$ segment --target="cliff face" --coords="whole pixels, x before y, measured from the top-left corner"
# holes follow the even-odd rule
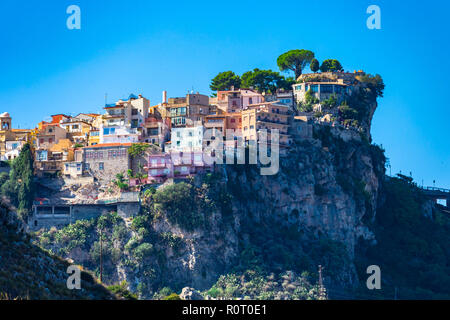
[[[317,126],[315,133],[317,140],[304,142],[292,148],[289,155],[281,159],[281,167],[279,173],[273,176],[260,176],[258,168],[250,166],[229,166],[218,169],[218,177],[205,188],[212,188],[205,196],[224,193],[229,196],[229,202],[205,214],[204,227],[188,233],[160,215],[153,223],[153,230],[158,233],[169,233],[179,236],[186,245],[176,254],[171,250],[166,251],[165,277],[173,283],[178,281],[199,289],[209,287],[220,275],[240,267],[244,268],[242,258],[251,251],[263,268],[272,271],[281,271],[295,266],[313,272],[319,263],[329,268],[328,279],[331,285],[355,287],[358,283],[353,263],[355,246],[360,238],[370,242],[376,242],[368,224],[374,219],[380,181],[384,172],[384,157],[381,150],[364,142],[358,135],[346,142],[339,137],[339,131]],[[341,248],[322,248],[323,241],[327,241]],[[199,188],[206,182],[200,177],[193,183]],[[278,250],[290,257],[280,257]],[[339,252],[341,257],[334,256]],[[223,198],[217,202],[223,203]]]
[[[301,142],[291,148],[290,153],[280,159],[280,170],[276,175],[263,176],[256,165],[218,166],[213,174],[199,175],[190,181],[166,185],[143,193],[143,211],[130,224],[115,215],[88,222],[81,222],[63,229],[38,234],[40,244],[60,255],[71,258],[91,270],[99,272],[99,231],[100,225],[105,236],[103,242],[104,280],[110,284],[126,280],[132,290],[139,293],[142,298],[151,298],[158,289],[168,287],[178,290],[187,286],[202,290],[210,288],[220,276],[231,272],[241,274],[251,270],[267,275],[293,271],[299,274],[305,271],[313,275],[310,281],[315,282],[318,264],[324,266],[325,283],[332,286],[353,288],[359,284],[353,261],[356,244],[360,238],[368,242],[375,242],[373,234],[368,226],[374,218],[380,180],[384,172],[384,156],[380,149],[367,143],[359,134],[318,125],[314,130],[315,139]]]

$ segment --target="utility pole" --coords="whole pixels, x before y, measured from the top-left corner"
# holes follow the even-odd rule
[[[322,300],[326,299],[325,292],[323,285],[322,270],[322,265],[320,265],[318,266],[319,280],[319,299]]]
[[[100,230],[100,282],[103,283],[102,278],[103,271],[102,260],[102,227]]]

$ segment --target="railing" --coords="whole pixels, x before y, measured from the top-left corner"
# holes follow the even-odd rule
[[[272,123],[275,124],[288,125],[288,123],[286,122],[281,122],[279,119],[277,120],[266,118],[260,118],[258,119],[257,120],[257,121],[262,122]]]
[[[422,189],[429,191],[437,191],[445,193],[450,193],[450,189],[441,188],[437,187],[423,187]]]

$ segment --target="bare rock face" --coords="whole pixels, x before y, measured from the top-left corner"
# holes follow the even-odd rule
[[[181,294],[180,293],[180,298],[183,300],[204,300],[204,298],[199,292],[194,289],[189,287],[185,287],[184,289],[183,287]]]

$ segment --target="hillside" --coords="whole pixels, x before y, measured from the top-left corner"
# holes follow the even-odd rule
[[[0,299],[97,299],[112,299],[116,298],[106,288],[98,284],[94,278],[88,272],[82,272],[81,282],[82,286],[81,290],[68,290],[66,284],[67,279],[69,275],[66,272],[69,263],[61,258],[49,254],[35,245],[31,244],[29,236],[21,231],[21,223],[11,214],[6,206],[2,205],[0,209]]]

